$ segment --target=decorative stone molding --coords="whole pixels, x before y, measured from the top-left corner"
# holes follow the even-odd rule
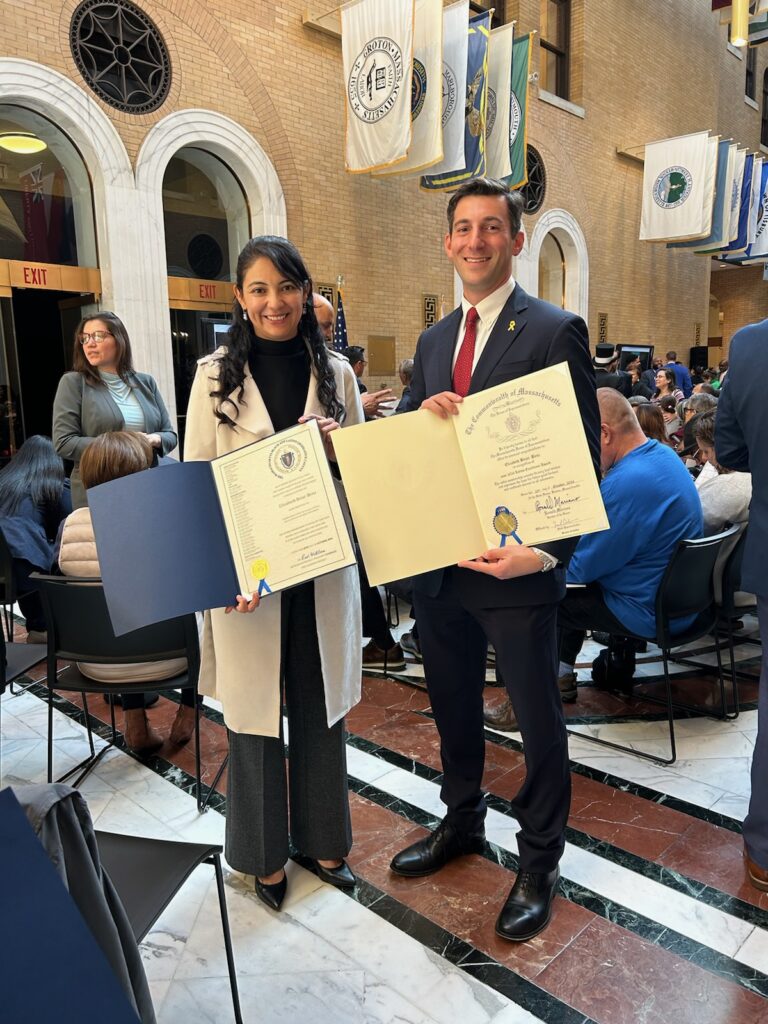
[[[151,362],[146,361],[143,341],[148,318],[157,320],[157,312],[145,309],[141,300],[144,283],[141,240],[136,230],[136,212],[137,200],[133,173],[127,151],[116,129],[96,101],[83,89],[55,70],[30,61],[9,58],[0,61],[0,102],[28,108],[47,118],[59,127],[76,146],[82,156],[92,181],[95,226],[102,285],[101,308],[114,310],[126,322],[136,353],[136,366],[153,373]],[[172,405],[173,391],[172,378],[163,382],[163,393]],[[163,313],[167,322],[167,308]]]
[[[530,238],[526,238],[526,245],[515,263],[515,273],[521,284],[530,294],[538,295],[538,269],[541,246],[547,233],[553,233],[562,247],[566,263],[565,303],[567,309],[587,320],[589,295],[589,256],[585,237],[579,223],[567,210],[553,209],[543,213],[536,223]]]
[[[230,118],[209,110],[190,109],[172,113],[154,125],[145,138],[136,161],[136,187],[138,198],[139,235],[144,239],[142,251],[143,277],[143,299],[154,309],[163,310],[162,321],[152,325],[148,339],[151,351],[147,354],[158,371],[156,379],[167,379],[170,385],[163,394],[173,394],[172,352],[169,342],[167,272],[162,197],[163,180],[169,161],[182,148],[192,146],[202,149],[220,158],[238,179],[245,193],[251,217],[251,235],[266,233],[284,236],[287,232],[287,217],[283,190],[274,167],[259,143],[243,128]]]

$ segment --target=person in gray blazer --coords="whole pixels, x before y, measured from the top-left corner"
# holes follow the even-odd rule
[[[717,462],[723,467],[752,475],[752,492],[747,540],[744,553],[740,590],[757,595],[757,610],[762,646],[762,662],[758,693],[757,735],[752,759],[751,778],[752,785],[748,813],[743,824],[745,866],[751,884],[760,891],[768,892],[768,790],[765,783],[768,770],[768,584],[768,408],[765,399],[765,381],[768,370],[768,319],[745,327],[735,333],[730,342],[727,379],[721,388],[715,421],[715,451]]]
[[[97,315],[83,318],[75,331],[73,370],[64,374],[59,384],[53,406],[53,443],[59,455],[76,463],[71,476],[72,502],[74,509],[87,505],[84,487],[80,481],[79,464],[83,451],[94,438],[106,432],[128,430],[144,433],[158,455],[165,455],[177,446],[177,436],[155,381],[150,375],[134,371],[128,331],[114,312],[101,311]]]

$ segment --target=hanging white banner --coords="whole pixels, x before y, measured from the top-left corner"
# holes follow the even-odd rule
[[[512,173],[510,154],[511,143],[510,138],[512,60],[514,37],[514,24],[507,24],[491,32],[489,48],[488,93],[486,121],[486,137],[487,173],[490,178],[504,179]]]
[[[640,240],[679,240],[700,238],[710,234],[717,152],[717,139],[711,140],[707,131],[686,136],[664,140],[646,145],[644,170]]]
[[[443,160],[442,101],[442,53],[443,15],[442,0],[415,0],[415,15],[413,73],[411,88],[412,139],[407,159],[390,170],[377,172],[377,176],[417,174]]]
[[[449,172],[464,165],[465,117],[466,112],[469,6],[469,0],[460,0],[443,10],[442,102],[443,160],[429,170],[431,175]]]
[[[411,86],[414,34],[414,0],[387,0],[386,5],[377,0],[354,0],[341,8],[342,49],[346,103],[346,169],[355,174],[393,165],[406,159],[411,141]]]

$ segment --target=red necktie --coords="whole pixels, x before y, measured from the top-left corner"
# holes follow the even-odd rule
[[[453,374],[453,391],[464,398],[468,393],[472,374],[476,339],[477,323],[479,316],[476,307],[471,307],[467,310],[464,337],[455,364]]]

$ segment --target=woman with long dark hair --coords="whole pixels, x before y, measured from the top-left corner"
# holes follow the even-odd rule
[[[264,903],[278,911],[285,894],[289,844],[313,861],[323,881],[348,889],[355,881],[344,859],[351,846],[343,717],[359,698],[361,673],[360,604],[357,570],[352,566],[261,600],[253,595],[233,595],[233,608],[205,612],[200,690],[221,701],[230,741],[226,857],[235,869],[256,876],[256,891]],[[189,401],[184,455],[186,460],[210,460],[310,418],[316,418],[331,459],[333,430],[364,420],[356,379],[348,362],[325,346],[312,303],[312,281],[298,249],[281,237],[263,236],[251,240],[239,255],[232,323],[225,346],[200,361]],[[289,784],[286,780],[281,707],[284,698],[289,726]]]
[[[53,407],[53,440],[58,454],[76,463],[71,478],[73,506],[77,508],[86,505],[85,491],[79,478],[79,461],[84,450],[95,437],[105,432],[128,430],[144,433],[157,454],[165,455],[177,445],[177,438],[155,380],[148,374],[134,371],[129,335],[120,318],[114,312],[102,311],[79,321],[75,334],[72,371],[64,374],[59,384]]]
[[[676,402],[683,401],[684,397],[683,392],[678,388],[676,378],[673,370],[668,367],[661,367],[657,370],[655,380],[656,386],[656,390],[650,402],[658,403],[662,397],[669,395],[674,397]]]
[[[0,472],[0,528],[13,558],[13,568],[20,609],[25,618],[29,642],[44,642],[46,628],[41,603],[30,574],[37,571],[49,573],[53,559],[54,542],[60,522],[71,510],[69,494],[65,487],[65,477],[62,459],[57,455],[50,438],[34,434],[23,443],[14,457]]]

